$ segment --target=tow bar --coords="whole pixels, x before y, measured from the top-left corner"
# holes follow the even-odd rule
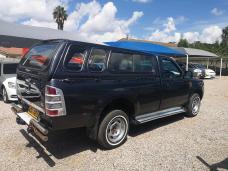
[[[17,124],[23,125],[27,124],[28,125],[27,132],[33,134],[34,134],[39,137],[42,141],[48,141],[48,130],[45,128],[38,122],[34,119],[28,113],[23,111],[21,106],[13,103],[11,106],[11,109],[16,116],[17,116],[16,119]]]

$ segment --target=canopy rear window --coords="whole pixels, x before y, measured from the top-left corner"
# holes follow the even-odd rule
[[[24,66],[38,69],[43,70],[47,68],[48,67],[51,60],[54,55],[56,50],[58,46],[58,43],[46,43],[48,44],[44,44],[38,45],[32,48],[25,56],[25,60],[22,65],[24,65]]]

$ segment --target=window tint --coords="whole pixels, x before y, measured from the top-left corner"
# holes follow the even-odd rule
[[[83,47],[77,46],[73,46],[69,49],[68,53],[67,58],[65,65],[68,69],[76,71],[81,71],[85,60],[86,52],[87,52],[85,48]]]
[[[166,78],[177,78],[181,76],[181,72],[180,71],[177,67],[171,60],[163,58],[164,59],[161,59],[162,72],[162,76]]]
[[[19,64],[4,64],[3,69],[3,73],[6,74],[16,74],[17,65]]]
[[[156,63],[154,62],[156,62],[154,58],[152,56],[138,55],[133,55],[134,61],[134,72],[151,72],[155,74],[155,67]]]
[[[102,49],[93,49],[89,60],[89,64],[88,66],[90,71],[95,72],[100,72],[104,70],[105,69],[106,55],[106,51]]]
[[[58,43],[48,43],[50,44],[46,44],[38,45],[34,47],[25,55],[24,59],[26,59],[23,65],[26,66],[34,68],[43,70],[44,69],[49,65],[51,59],[54,55],[55,50],[57,49]]]
[[[133,70],[133,56],[130,54],[125,53],[121,53],[113,52],[111,55],[110,60],[109,67],[111,71],[118,72],[132,72]]]

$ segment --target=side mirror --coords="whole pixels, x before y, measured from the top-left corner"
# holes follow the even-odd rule
[[[190,71],[185,71],[184,76],[184,78],[189,79],[193,78],[193,73]]]

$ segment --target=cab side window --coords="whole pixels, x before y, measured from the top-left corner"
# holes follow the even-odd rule
[[[112,52],[110,59],[109,65],[109,69],[114,72],[133,72],[133,55],[126,53]]]
[[[0,77],[1,75],[1,66],[2,64],[0,62]]]
[[[162,76],[164,78],[172,78],[170,79],[180,78],[181,76],[181,72],[175,64],[170,60],[166,58],[162,58],[161,60]]]
[[[85,60],[85,56],[86,58],[87,51],[85,47],[75,46],[71,46],[68,52],[67,59],[66,57],[65,67],[70,70],[75,71],[81,71],[83,67]]]
[[[156,59],[154,57],[150,56],[142,55],[135,54],[133,55],[134,67],[134,72],[147,73],[151,73],[155,75],[156,73]]]
[[[93,49],[91,53],[90,58],[88,63],[88,67],[91,72],[102,72],[105,68],[106,58],[107,54],[105,50],[101,49]]]

